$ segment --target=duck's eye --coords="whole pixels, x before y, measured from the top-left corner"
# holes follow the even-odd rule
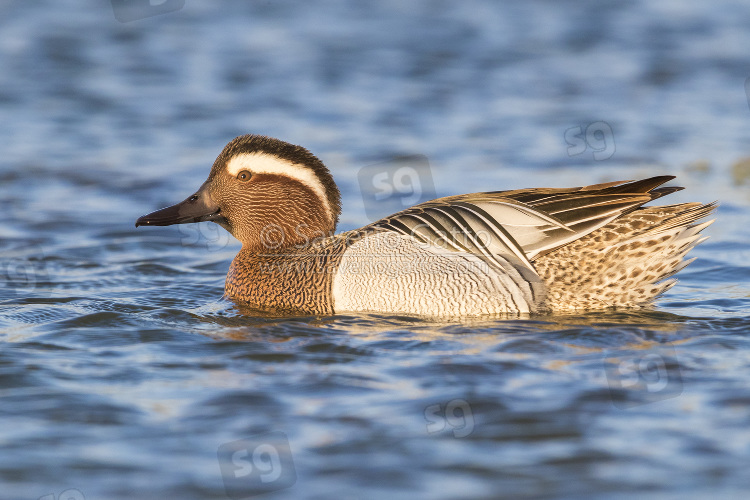
[[[244,170],[240,172],[239,172],[237,176],[237,178],[241,181],[246,181],[250,179],[252,174],[248,171]]]

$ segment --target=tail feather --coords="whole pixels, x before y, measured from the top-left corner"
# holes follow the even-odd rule
[[[673,186],[668,186],[666,187],[660,187],[651,191],[649,194],[652,196],[652,201],[667,195],[680,191],[684,189],[683,187]]]
[[[638,208],[582,238],[542,256],[533,263],[548,288],[546,304],[552,310],[592,309],[614,307],[637,307],[647,305],[675,284],[675,278],[668,279],[691,263],[695,259],[684,259],[690,250],[707,238],[700,233],[714,221],[696,222],[711,213],[716,207],[716,202],[708,204],[691,203],[663,206]]]
[[[650,195],[654,199],[658,198],[667,194],[684,189],[684,188],[676,186],[662,187],[658,187],[671,180],[675,179],[675,176],[665,175],[667,176],[657,176],[645,179],[623,183],[603,189],[602,192],[607,194],[626,193],[641,193]]]

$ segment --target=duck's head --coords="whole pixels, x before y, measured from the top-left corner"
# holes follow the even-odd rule
[[[208,178],[198,190],[184,201],[141,217],[136,222],[136,227],[142,225],[161,226],[206,221],[216,222],[226,229],[247,248],[254,251],[285,248],[302,244],[332,233],[335,229],[340,211],[340,194],[327,167],[305,148],[264,136],[244,135],[236,138],[227,144],[214,163]]]

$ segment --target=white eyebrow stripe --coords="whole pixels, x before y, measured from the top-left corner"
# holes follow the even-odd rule
[[[334,220],[333,211],[328,199],[325,187],[312,170],[289,161],[263,152],[241,153],[231,158],[226,165],[226,170],[230,175],[235,176],[242,170],[246,170],[254,174],[267,174],[282,175],[300,182],[318,195],[330,220]]]

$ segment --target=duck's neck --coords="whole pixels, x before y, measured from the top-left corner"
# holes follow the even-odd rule
[[[272,250],[244,246],[233,260],[226,280],[225,293],[229,298],[260,309],[285,311],[294,310],[318,314],[333,314],[333,302],[331,292],[333,276],[340,262],[345,243],[344,237],[324,238],[303,246],[295,246]]]
[[[281,254],[292,254],[309,252],[314,247],[335,234],[333,228],[318,224],[312,224],[305,222],[295,225],[291,225],[279,222],[266,225],[260,229],[255,237],[243,242],[242,250],[245,254],[268,255],[273,256]]]

